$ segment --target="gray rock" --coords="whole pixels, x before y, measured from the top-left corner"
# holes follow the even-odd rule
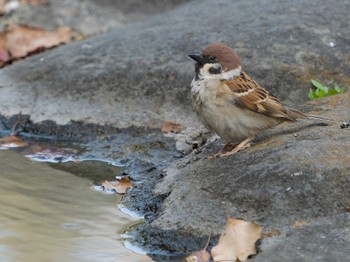
[[[76,32],[85,35],[89,35],[105,31],[112,28],[123,26],[128,20],[128,15],[116,8],[108,8],[100,5],[90,0],[60,0],[62,1],[47,0],[46,2],[38,5],[21,4],[17,10],[8,16],[8,19],[12,22],[42,28],[52,31],[56,30],[58,27],[67,26],[71,27]]]
[[[287,102],[299,104],[306,101],[310,78],[322,79],[326,82],[336,81],[340,84],[349,83],[350,66],[348,62],[347,47],[349,43],[350,28],[348,18],[349,2],[307,1],[282,2],[275,0],[262,0],[258,5],[253,1],[193,1],[168,12],[156,15],[141,22],[129,24],[103,34],[26,59],[4,69],[0,73],[0,113],[8,116],[20,112],[31,115],[31,119],[36,122],[49,119],[65,124],[72,120],[79,120],[95,123],[107,123],[122,127],[133,125],[158,126],[161,120],[171,120],[189,126],[195,119],[191,109],[189,94],[189,84],[193,75],[193,64],[186,55],[195,49],[214,41],[223,41],[235,48],[241,57],[245,69],[261,84]],[[334,43],[334,47],[330,47],[330,42]]]
[[[163,120],[178,122],[190,129],[197,120],[191,110],[189,84],[193,75],[193,65],[186,55],[197,48],[214,41],[222,41],[234,47],[241,57],[244,68],[260,83],[288,104],[303,104],[307,99],[310,78],[317,78],[330,85],[335,81],[342,86],[350,83],[350,70],[348,48],[350,41],[350,29],[348,17],[350,1],[283,1],[273,0],[249,1],[208,0],[190,2],[168,12],[156,15],[144,21],[126,25],[103,34],[26,59],[0,71],[0,113],[7,116],[18,113],[29,114],[34,122],[50,119],[64,125],[72,120],[126,127],[133,125],[155,127]],[[252,259],[258,261],[346,261],[350,242],[349,214],[346,210],[350,205],[349,173],[350,167],[349,157],[350,147],[349,129],[342,129],[336,124],[326,126],[305,121],[291,124],[284,124],[257,137],[255,146],[228,158],[208,160],[207,156],[219,150],[221,141],[210,143],[198,151],[179,161],[173,160],[166,172],[165,180],[152,192],[152,185],[146,185],[150,202],[147,209],[151,213],[149,223],[138,231],[139,241],[174,252],[183,253],[199,248],[209,234],[220,235],[225,224],[225,211],[231,216],[255,221],[263,226],[265,234],[276,229],[282,234],[262,240],[259,254]],[[349,120],[350,98],[349,93],[304,105],[304,109],[333,118],[339,123]],[[179,134],[178,147],[185,152],[190,151],[185,138]],[[143,193],[140,187],[133,197],[139,201]]]
[[[181,160],[172,164],[167,170],[164,181],[156,186],[154,197],[168,195],[156,213],[156,219],[139,232],[140,236],[151,234],[151,243],[166,250],[171,250],[180,254],[199,249],[198,239],[202,240],[209,236],[218,236],[223,232],[227,215],[249,221],[255,221],[262,226],[265,234],[275,231],[280,233],[261,240],[260,253],[251,261],[327,261],[332,259],[336,261],[346,261],[347,257],[346,251],[350,246],[350,214],[348,209],[350,205],[350,163],[349,159],[350,145],[349,130],[339,128],[339,123],[348,118],[350,110],[350,93],[314,102],[310,105],[316,107],[337,122],[328,126],[319,122],[301,121],[283,124],[260,135],[256,140],[255,145],[231,157],[208,160],[208,156],[218,151],[222,143],[218,141],[203,148],[201,153],[193,153]],[[173,236],[169,238],[169,230],[174,230]]]
[[[64,26],[69,26],[76,32],[85,35],[90,35],[106,31],[115,28],[121,27],[131,22],[143,20],[156,13],[162,12],[184,2],[188,2],[188,0],[168,1],[141,1],[130,0],[126,1],[112,0],[63,0],[59,1],[51,0],[47,0],[38,5],[21,4],[19,8],[14,12],[7,16],[7,21],[44,28],[48,30],[55,30],[59,27]]]

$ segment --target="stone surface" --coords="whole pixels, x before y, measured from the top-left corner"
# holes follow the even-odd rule
[[[65,124],[72,120],[96,123],[107,123],[122,127],[133,125],[142,126],[158,126],[161,120],[165,120],[190,125],[195,119],[191,110],[189,95],[189,84],[193,75],[193,63],[186,55],[194,50],[213,41],[223,41],[235,48],[241,57],[244,68],[261,84],[287,102],[299,104],[306,101],[310,78],[322,79],[326,84],[336,80],[339,84],[348,84],[350,71],[348,49],[350,30],[348,15],[349,2],[337,1],[330,3],[326,1],[296,1],[282,3],[276,0],[262,0],[258,6],[252,1],[233,1],[221,0],[216,2],[208,1],[194,1],[167,12],[158,14],[140,22],[131,23],[103,34],[26,59],[0,71],[0,113],[8,116],[20,112],[31,115],[31,119],[36,122],[49,119],[61,124]],[[334,43],[334,47],[330,47],[330,42]]]
[[[51,0],[41,1],[41,4],[35,5],[25,4],[21,4],[18,10],[17,10],[8,16],[8,21],[16,23],[28,25],[36,27],[45,28],[46,30],[55,31],[58,27],[67,26],[71,27],[75,32],[85,36],[105,31],[112,28],[123,26],[127,21],[128,16],[124,13],[117,9],[110,8],[106,8],[90,0],[63,0],[59,1]]]
[[[159,249],[171,250],[177,254],[188,253],[201,247],[199,243],[205,243],[204,239],[210,235],[218,236],[225,227],[226,215],[250,221],[255,221],[264,228],[264,234],[277,230],[281,234],[261,240],[260,253],[251,260],[253,261],[325,261],[332,258],[338,261],[346,261],[346,251],[350,245],[350,214],[348,208],[350,204],[350,163],[349,159],[350,141],[350,129],[340,129],[340,123],[349,118],[350,106],[350,93],[310,103],[310,105],[326,116],[335,120],[334,124],[329,125],[315,121],[299,121],[295,123],[285,123],[260,135],[255,141],[255,145],[231,157],[210,160],[206,158],[220,149],[222,142],[217,141],[204,147],[200,153],[193,153],[167,168],[164,181],[156,186],[155,196],[168,196],[157,211],[154,220],[140,232],[140,236],[151,234]],[[175,230],[175,234],[169,234],[169,230]]]
[[[147,19],[121,26],[105,33],[22,60],[0,71],[0,114],[8,117],[21,111],[37,124],[23,124],[23,131],[42,135],[47,133],[64,137],[94,134],[108,137],[87,142],[90,156],[112,159],[117,163],[126,162],[129,166],[125,172],[136,181],[142,181],[124,199],[132,209],[146,213],[146,224],[135,230],[138,243],[150,248],[152,257],[159,261],[175,260],[168,255],[182,256],[202,247],[212,233],[211,247],[225,226],[226,214],[247,220],[256,220],[264,229],[265,234],[277,229],[280,234],[262,239],[258,253],[251,261],[347,261],[350,242],[349,208],[350,204],[350,161],[350,129],[340,129],[339,123],[350,120],[350,93],[306,103],[310,79],[315,78],[330,86],[335,82],[343,86],[350,86],[350,60],[349,54],[350,30],[348,15],[350,1],[285,1],[271,0],[251,1],[205,0],[186,3],[167,12],[152,15],[146,10]],[[244,68],[260,83],[286,103],[313,113],[333,118],[336,122],[331,125],[305,121],[281,125],[260,135],[256,140],[254,146],[232,157],[208,160],[207,156],[217,152],[222,145],[222,140],[210,141],[197,125],[198,121],[191,110],[189,87],[193,74],[193,64],[187,57],[188,52],[214,41],[222,41],[233,47],[241,57]],[[158,127],[163,120],[181,123],[184,131],[177,135],[164,136],[150,128],[134,129],[130,126]],[[11,128],[14,118],[8,123],[1,118],[0,127]],[[52,120],[59,124],[80,121],[63,127],[42,120]],[[175,148],[186,154],[197,147],[195,151],[182,158]],[[121,132],[111,126],[125,129]],[[97,126],[90,123],[107,125]]]
[[[56,30],[57,27],[68,26],[72,28],[75,32],[85,35],[90,35],[106,31],[114,28],[118,28],[135,21],[141,21],[156,13],[163,12],[189,0],[170,1],[138,1],[130,0],[126,1],[114,0],[59,0],[61,1],[50,0],[38,1],[38,4],[21,4],[17,10],[6,17],[6,22],[11,22],[34,26],[44,28],[48,30]]]

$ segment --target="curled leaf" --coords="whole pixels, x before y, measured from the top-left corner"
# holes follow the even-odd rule
[[[11,148],[24,147],[28,145],[27,143],[20,138],[19,137],[10,135],[11,136],[3,137],[5,138],[0,138],[0,147],[5,148]]]
[[[261,238],[261,234],[262,228],[254,222],[247,222],[243,220],[228,218],[226,228],[224,233],[220,237],[217,245],[211,249],[211,254],[214,261],[246,261],[249,255],[256,254],[255,242]]]
[[[116,178],[118,179],[115,181],[104,181],[102,184],[104,190],[109,191],[114,191],[119,194],[125,194],[128,188],[133,188],[133,185],[129,178],[130,177],[124,177],[120,178]]]
[[[67,27],[63,27],[54,32],[49,32],[43,29],[39,28],[32,27],[24,25],[18,25],[12,24],[7,27],[6,33],[6,43],[8,50],[13,58],[19,58],[24,57],[31,53],[35,52],[41,49],[50,48],[70,41],[72,34],[72,30]]]
[[[43,50],[57,46],[64,43],[68,43],[71,39],[73,32],[69,27],[62,27],[54,32],[49,32],[43,29],[23,25],[9,24],[4,31],[0,31],[0,67],[13,60],[18,59]]]

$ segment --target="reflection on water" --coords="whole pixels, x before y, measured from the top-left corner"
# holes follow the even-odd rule
[[[0,261],[4,262],[73,261],[97,261],[119,261],[123,262],[144,261],[152,261],[147,256],[137,255],[124,248],[119,234],[124,227],[132,223],[131,218],[118,211],[115,195],[109,195],[94,191],[90,189],[92,182],[88,179],[77,177],[68,173],[51,168],[48,164],[33,162],[12,150],[0,151]]]

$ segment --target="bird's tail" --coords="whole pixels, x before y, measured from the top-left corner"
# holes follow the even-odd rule
[[[324,117],[312,115],[313,114],[306,114],[299,111],[295,109],[290,108],[286,108],[288,109],[288,116],[289,116],[295,120],[300,118],[305,119],[317,120],[330,122],[334,122],[334,120]]]

